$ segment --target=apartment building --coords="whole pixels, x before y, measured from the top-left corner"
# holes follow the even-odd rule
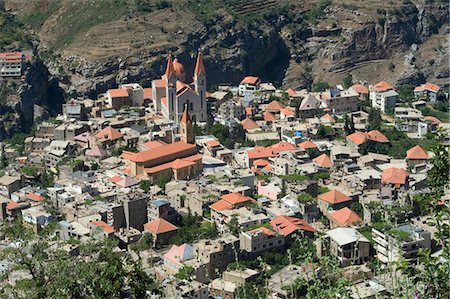
[[[4,53],[0,53],[0,77],[20,77],[22,72],[23,54],[20,52],[2,52]]]
[[[392,85],[385,81],[382,81],[378,83],[369,87],[369,98],[372,104],[372,107],[381,110],[384,114],[388,108],[394,108],[398,99],[399,94],[395,91]]]
[[[431,248],[431,233],[423,229],[409,223],[405,223],[396,227],[397,228],[382,230],[372,229],[372,238],[375,243],[374,247],[377,252],[377,257],[382,263],[394,262],[398,261],[402,255],[407,260],[416,260],[420,249],[427,249]]]
[[[245,232],[241,232],[239,237],[240,241],[240,248],[244,259],[245,258],[250,258],[258,256],[270,250],[278,250],[284,248],[285,241],[284,236],[273,231],[265,227],[259,227],[259,228]]]
[[[366,238],[354,228],[344,227],[339,227],[326,232],[326,234],[330,241],[330,254],[336,257],[339,261],[342,266],[347,266],[355,264],[359,264],[363,263],[369,259],[370,253],[370,241]]]

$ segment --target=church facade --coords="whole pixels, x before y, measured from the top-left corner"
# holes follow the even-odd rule
[[[193,122],[206,122],[207,118],[206,91],[206,73],[201,52],[197,57],[196,65],[194,70],[193,83],[187,83],[187,77],[182,64],[177,59],[173,59],[170,54],[168,58],[165,74],[159,79],[152,81],[152,98],[155,108],[166,118],[172,120],[176,123],[179,123],[186,106],[192,121]]]

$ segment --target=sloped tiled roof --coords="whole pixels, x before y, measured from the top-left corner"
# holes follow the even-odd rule
[[[96,221],[90,222],[94,225],[101,228],[105,233],[109,235],[110,234],[114,233],[114,228],[103,221],[99,220],[101,221]]]
[[[266,111],[270,110],[273,111],[279,111],[284,108],[286,107],[281,103],[275,100],[274,100],[270,102],[265,108]]]
[[[268,122],[273,121],[277,120],[276,119],[275,115],[270,112],[266,111],[263,114],[264,121]]]
[[[106,139],[112,141],[116,140],[124,136],[123,135],[120,131],[119,131],[110,126],[101,130],[97,133],[96,133],[95,137],[101,139]]]
[[[340,226],[351,226],[362,222],[362,220],[359,216],[359,215],[347,207],[343,208],[335,211],[333,211],[329,213],[329,217],[336,223]]]
[[[240,84],[244,84],[255,85],[260,81],[260,78],[255,76],[246,76],[240,83]]]
[[[294,217],[286,216],[281,215],[276,217],[270,221],[270,223],[274,230],[286,237],[295,232],[298,230],[308,231],[311,232],[317,232],[315,231],[317,230],[312,227],[305,221]]]
[[[369,93],[369,89],[365,86],[361,84],[354,84],[354,85],[350,87],[352,89],[358,93],[361,94],[367,94]]]
[[[318,196],[318,198],[322,200],[331,204],[336,204],[349,201],[352,199],[350,197],[335,189],[327,192]]]
[[[407,151],[407,153],[406,158],[412,160],[427,160],[429,157],[428,152],[423,148],[419,145],[417,145]]]
[[[384,170],[383,169],[382,177],[381,179],[382,183],[387,183],[397,185],[404,185],[406,182],[409,175],[404,169],[400,168],[391,167]]]
[[[441,88],[437,85],[429,83],[424,83],[426,84],[422,84],[416,87],[415,87],[414,91],[422,91],[426,90],[431,91],[435,93],[437,93],[440,89]]]
[[[129,95],[127,89],[123,88],[119,88],[117,89],[109,89],[108,92],[112,98],[121,97],[128,97]]]
[[[157,235],[159,234],[163,234],[169,232],[178,230],[178,227],[169,222],[164,219],[160,218],[153,220],[145,224],[144,225],[144,230],[152,233]]]
[[[331,168],[332,166],[332,162],[330,158],[327,154],[323,154],[313,159],[314,164],[318,165],[319,167],[326,168]]]
[[[183,141],[179,141],[169,144],[165,145],[155,148],[148,150],[135,153],[124,151],[121,156],[123,158],[131,161],[138,162],[144,162],[164,157],[195,148],[196,148],[196,144],[189,144]]]
[[[241,123],[244,129],[246,130],[250,130],[259,129],[259,127],[256,122],[248,118],[247,118],[243,120],[242,119]]]
[[[293,144],[288,142],[282,141],[279,142],[268,147],[269,149],[273,151],[273,153],[278,153],[284,151],[288,151],[295,150],[298,148]]]
[[[308,149],[318,148],[318,146],[313,142],[309,140],[303,142],[299,144],[298,143],[298,147],[299,147],[305,150]]]
[[[319,101],[314,95],[310,94],[308,96],[303,99],[299,107],[300,110],[309,110],[316,109],[320,106],[320,102]]]
[[[381,81],[371,87],[371,89],[378,92],[382,92],[387,91],[393,89],[393,86],[389,83],[385,81]]]

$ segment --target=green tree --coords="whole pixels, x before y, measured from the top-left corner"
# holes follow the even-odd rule
[[[25,226],[18,220],[11,224],[5,223],[2,227],[2,233],[12,242],[16,245],[1,251],[1,259],[12,263],[12,267],[2,276],[2,294],[10,298],[121,298],[125,289],[129,289],[133,295],[136,286],[149,285],[150,282],[154,282],[153,278],[142,274],[140,265],[131,262],[129,258],[123,258],[114,251],[118,241],[111,239],[80,244],[79,256],[72,256],[63,250],[63,246],[50,246],[50,242],[54,243],[53,237],[53,229],[56,225],[50,225],[38,235],[34,234],[30,229]],[[19,279],[12,286],[9,279],[18,270],[23,271]],[[152,289],[153,294],[160,294],[160,290]]]
[[[140,251],[144,251],[152,248],[154,243],[153,235],[147,232],[144,232],[139,240],[139,241],[132,245],[132,249],[139,252]]]
[[[192,275],[193,275],[195,271],[193,267],[184,265],[175,276],[177,278],[181,280],[192,280]]]
[[[151,184],[149,180],[144,180],[140,181],[140,188],[146,193],[148,193],[151,187]]]
[[[230,220],[227,224],[227,227],[230,233],[237,237],[238,237],[240,232],[241,232],[241,229],[236,215],[232,215]]]
[[[369,111],[368,116],[368,124],[369,122],[368,130],[380,130],[381,128],[382,121],[381,116],[381,114],[379,110],[375,108],[371,108]]]
[[[322,92],[328,89],[329,89],[330,86],[329,86],[328,82],[320,81],[316,82],[313,86],[313,91],[316,92]]]
[[[414,98],[414,89],[415,87],[409,84],[404,84],[406,85],[402,85],[397,91],[398,91],[399,97],[400,99],[406,102],[409,102],[413,100]]]
[[[348,73],[350,74],[348,74],[344,77],[343,82],[344,88],[348,88],[352,86],[353,82],[353,79],[352,74]]]

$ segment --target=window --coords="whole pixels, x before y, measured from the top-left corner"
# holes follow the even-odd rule
[[[202,108],[203,110],[203,93],[201,90],[200,95],[201,110]]]
[[[193,103],[189,103],[189,110],[192,111],[193,109]]]

